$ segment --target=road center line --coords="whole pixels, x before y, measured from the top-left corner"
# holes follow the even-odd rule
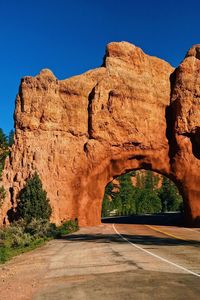
[[[126,241],[131,245],[136,248],[154,257],[171,265],[175,266],[175,267],[185,271],[186,272],[193,275],[197,277],[200,277],[200,274],[194,272],[177,264],[170,261],[149,251],[133,243],[126,238],[122,235],[119,233],[114,224],[112,224],[112,226],[114,230],[122,239]]]
[[[175,235],[169,233],[160,229],[153,227],[155,226],[145,225],[147,227],[155,231],[159,232],[163,234],[174,238],[177,239],[181,240],[186,241],[186,239],[184,239]]]

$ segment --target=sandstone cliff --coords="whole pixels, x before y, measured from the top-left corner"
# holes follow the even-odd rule
[[[200,87],[200,62],[199,58],[200,46],[192,47],[181,65],[175,70],[165,61],[145,54],[140,48],[126,42],[111,43],[107,46],[106,53],[102,67],[87,72],[82,75],[59,81],[49,70],[43,70],[35,77],[26,77],[22,79],[16,101],[15,118],[15,125],[16,129],[15,140],[11,155],[7,161],[3,175],[3,183],[7,190],[7,197],[1,211],[1,220],[7,222],[10,207],[15,207],[17,194],[24,185],[26,180],[36,169],[39,173],[51,203],[53,211],[52,220],[58,223],[64,220],[78,217],[80,225],[94,225],[100,223],[101,207],[105,185],[115,177],[134,169],[149,169],[168,176],[176,182],[183,196],[187,209],[187,217],[189,222],[196,222],[200,215],[200,179],[198,173],[198,169],[200,165],[199,141]]]

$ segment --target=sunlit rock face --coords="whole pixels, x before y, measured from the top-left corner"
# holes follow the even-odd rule
[[[25,183],[28,177],[36,171],[39,173],[53,209],[52,221],[58,223],[65,220],[78,218],[80,226],[101,224],[101,207],[105,187],[114,177],[135,169],[149,169],[170,177],[178,186],[185,202],[188,223],[195,224],[200,216],[200,176],[198,171],[200,166],[200,105],[200,46],[195,46],[189,50],[186,57],[180,66],[175,70],[166,62],[158,58],[147,55],[139,48],[127,42],[120,43],[110,43],[107,47],[102,67],[87,72],[81,75],[64,80],[59,80],[48,70],[43,70],[35,77],[26,77],[22,79],[16,101],[15,116],[16,135],[11,155],[7,160],[3,176],[3,183],[7,191],[7,197],[0,211],[2,223],[8,222],[11,209],[15,208],[18,193]]]

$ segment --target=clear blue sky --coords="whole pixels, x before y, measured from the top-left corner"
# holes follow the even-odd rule
[[[14,103],[21,77],[28,75],[35,76],[42,68],[50,68],[59,79],[63,79],[101,65],[106,43],[113,41],[128,41],[140,47],[148,54],[157,56],[166,60],[174,66],[178,65],[184,57],[187,50],[194,44],[200,43],[200,1],[170,0],[166,1],[158,0],[141,1],[129,0],[0,0],[0,120],[0,126],[7,134],[13,126],[13,119]]]

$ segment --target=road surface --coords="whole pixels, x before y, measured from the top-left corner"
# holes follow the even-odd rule
[[[38,300],[74,299],[78,300],[121,299],[181,299],[200,299],[200,229],[191,229],[167,224],[158,225],[157,219],[151,217],[150,223],[147,216],[136,222],[129,218],[113,219],[97,227],[82,228],[78,232],[59,240],[52,240],[44,246],[31,252],[19,256],[0,267],[0,299],[17,300],[31,299]]]

